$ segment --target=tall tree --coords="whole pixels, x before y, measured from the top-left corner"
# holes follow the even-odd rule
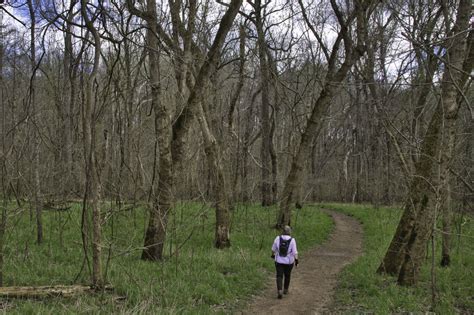
[[[467,49],[467,37],[465,31],[468,27],[471,5],[469,0],[461,0],[457,8],[456,20],[453,27],[447,35],[443,46],[446,51],[443,62],[445,68],[441,83],[441,97],[425,134],[420,156],[415,165],[415,175],[411,183],[408,197],[405,203],[403,215],[387,252],[378,270],[380,272],[398,275],[398,283],[405,285],[414,285],[417,281],[420,269],[426,253],[426,243],[433,233],[433,226],[435,218],[435,214],[432,208],[433,202],[433,185],[435,177],[434,173],[436,157],[440,149],[444,151],[441,161],[442,168],[441,173],[443,182],[447,173],[446,164],[451,158],[451,147],[441,148],[440,140],[442,127],[444,124],[444,132],[449,138],[454,137],[456,123],[459,107],[457,100],[459,88],[464,86],[462,71]]]
[[[331,0],[331,6],[338,22],[339,30],[331,50],[327,48],[320,34],[316,29],[310,19],[302,0],[297,0],[301,8],[304,19],[308,27],[317,40],[323,51],[327,62],[327,72],[324,81],[324,85],[320,94],[312,106],[312,110],[307,120],[291,164],[290,170],[286,179],[280,203],[278,219],[276,225],[279,227],[290,224],[291,220],[291,209],[301,182],[304,170],[304,162],[307,157],[313,141],[317,136],[322,127],[322,117],[327,111],[333,98],[340,89],[341,83],[346,77],[349,71],[365,52],[365,43],[367,35],[367,24],[374,6],[374,1],[354,1],[352,10],[345,16],[341,9],[340,5],[333,0]],[[344,47],[344,61],[338,66],[339,58],[339,48],[342,43]],[[356,25],[355,29],[356,41],[354,41],[351,31],[354,21]]]
[[[155,116],[155,138],[156,144],[159,148],[158,171],[158,182],[153,184],[152,204],[147,229],[145,234],[144,249],[142,253],[142,259],[147,260],[158,260],[162,259],[164,244],[166,237],[166,230],[168,214],[172,207],[173,203],[173,165],[171,153],[171,122],[170,111],[167,105],[160,101],[161,88],[160,85],[160,63],[159,59],[160,47],[158,39],[159,32],[158,27],[158,21],[156,4],[156,0],[148,0],[146,6],[146,12],[140,11],[129,1],[128,5],[131,12],[145,20],[147,25],[147,48],[151,94],[151,101]]]
[[[2,199],[1,205],[0,234],[0,287],[3,286],[4,272],[4,245],[6,225],[6,217],[8,204],[7,195],[7,187],[9,184],[7,170],[7,147],[7,103],[4,98],[5,85],[3,72],[4,58],[4,42],[5,26],[3,22],[3,18],[0,18],[0,85],[1,121],[1,133],[0,174],[1,178],[0,182],[1,188],[0,195]]]
[[[36,74],[38,67],[36,56],[36,9],[33,0],[28,0],[27,2],[31,26],[30,27],[30,48],[31,54],[30,58],[31,66],[31,75],[28,99],[28,105],[31,109],[32,116],[33,152],[33,199],[36,216],[37,236],[37,243],[41,244],[43,241],[42,203],[41,198],[41,185],[39,172],[40,164],[40,146],[41,142],[38,127],[39,106],[37,105],[38,100],[36,96]]]
[[[445,267],[450,265],[451,239],[452,213],[453,203],[451,181],[452,176],[450,176],[453,166],[452,160],[454,159],[455,154],[454,150],[458,142],[458,137],[455,137],[452,133],[444,136],[442,148],[448,148],[448,151],[442,151],[444,154],[441,165],[444,176],[440,190],[444,202],[442,210],[442,245],[441,260],[440,264]],[[468,91],[469,86],[472,84],[472,79],[468,79],[474,63],[474,21],[471,21],[471,29],[470,29],[467,41],[466,56],[463,65],[460,82],[464,84],[458,91],[457,102],[460,107],[466,100],[464,91]],[[469,144],[467,147],[469,153]],[[468,132],[470,135],[472,132]]]
[[[264,3],[260,0],[256,0],[254,4],[255,16],[255,24],[257,32],[257,40],[258,54],[260,69],[261,100],[260,109],[261,133],[262,140],[261,149],[261,200],[262,206],[268,206],[272,204],[272,195],[271,193],[272,185],[270,176],[272,167],[270,158],[272,143],[272,138],[270,116],[270,101],[269,96],[270,74],[269,63],[267,59],[267,46],[264,29],[265,25],[265,7],[269,5],[269,1]]]
[[[241,6],[243,0],[232,0],[220,22],[216,35],[203,63],[199,70],[194,83],[190,89],[190,94],[187,100],[185,107],[173,127],[173,135],[172,150],[175,163],[180,163],[184,157],[184,153],[185,137],[193,122],[196,118],[199,120],[201,128],[206,145],[206,153],[208,160],[208,165],[214,168],[213,170],[216,182],[216,216],[215,245],[218,249],[230,246],[230,212],[229,194],[227,190],[227,185],[224,172],[220,158],[221,151],[215,138],[210,131],[209,124],[202,106],[205,94],[205,86],[216,69],[217,64],[220,58],[220,52],[226,37]]]
[[[174,177],[176,176],[174,167],[182,162],[185,156],[186,137],[197,116],[204,120],[201,101],[202,103],[206,83],[213,72],[219,59],[219,55],[227,34],[231,27],[241,5],[242,0],[233,0],[229,5],[219,24],[217,32],[213,42],[205,56],[203,64],[199,68],[194,83],[188,73],[192,70],[186,70],[190,65],[180,63],[189,59],[188,53],[190,53],[192,47],[193,21],[197,5],[196,1],[191,2],[190,24],[186,30],[179,17],[180,1],[170,1],[174,33],[172,37],[168,36],[164,30],[155,21],[156,31],[152,34],[157,34],[169,49],[176,52],[178,57],[175,67],[176,77],[178,84],[178,91],[182,91],[184,82],[188,84],[190,91],[187,100],[174,125],[171,127],[171,121],[166,112],[161,109],[159,116],[169,119],[161,124],[159,128],[170,128],[161,135],[163,142],[159,141],[160,151],[166,153],[166,158],[160,160],[159,172],[158,193],[155,197],[161,200],[162,207],[158,207],[158,211],[152,210],[150,217],[145,239],[145,248],[141,258],[152,260],[161,260],[163,255],[163,247],[166,235],[167,217],[172,205],[172,196]],[[223,235],[223,244],[228,244],[228,220],[225,229],[216,227],[216,245],[222,243],[217,241],[219,235]],[[185,36],[185,52],[178,47],[178,35]],[[140,15],[129,0],[128,5],[133,13]],[[152,3],[148,9],[155,11],[157,5]],[[187,80],[182,77],[186,75]],[[167,133],[171,131],[171,136]],[[212,139],[207,139],[212,143]]]
[[[84,148],[85,170],[86,181],[85,182],[85,203],[83,211],[90,209],[92,210],[92,284],[100,289],[104,284],[102,269],[101,251],[102,247],[101,240],[101,231],[100,186],[100,178],[97,157],[96,144],[97,136],[96,132],[97,114],[94,91],[94,87],[99,70],[101,54],[101,40],[99,32],[94,24],[94,20],[89,16],[89,12],[87,0],[81,0],[81,15],[84,20],[86,27],[92,36],[93,41],[94,53],[92,69],[86,79],[85,90],[82,113],[83,140]]]

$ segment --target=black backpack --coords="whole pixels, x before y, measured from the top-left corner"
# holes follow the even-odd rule
[[[292,239],[291,237],[287,240],[283,239],[282,236],[280,236],[279,241],[279,256],[282,257],[286,257],[288,253],[289,247]]]

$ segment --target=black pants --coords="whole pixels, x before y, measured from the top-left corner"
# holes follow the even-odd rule
[[[282,264],[275,262],[276,272],[276,278],[277,288],[279,291],[282,290],[282,286],[283,278],[284,277],[284,288],[286,291],[289,287],[291,275],[292,267],[293,269],[293,264],[290,265],[286,264]]]

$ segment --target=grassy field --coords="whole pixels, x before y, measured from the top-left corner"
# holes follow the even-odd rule
[[[271,245],[277,231],[271,228],[276,219],[276,208],[238,206],[233,212],[232,222],[231,248],[224,250],[213,249],[214,221],[214,211],[201,204],[180,204],[174,210],[169,222],[169,234],[166,246],[166,259],[158,264],[139,260],[147,215],[143,208],[111,210],[104,206],[105,217],[103,251],[107,280],[115,289],[112,294],[85,295],[72,298],[52,298],[44,300],[0,300],[0,309],[9,313],[27,314],[90,313],[158,313],[163,314],[220,312],[233,309],[263,287],[269,273],[273,271],[273,263],[269,257]],[[4,286],[22,286],[89,283],[89,273],[87,265],[83,268],[84,260],[80,231],[81,219],[81,206],[75,205],[67,211],[44,211],[44,242],[41,246],[35,243],[35,221],[30,218],[29,211],[12,207],[8,212],[4,265]],[[293,214],[294,236],[297,240],[300,252],[324,241],[332,228],[332,221],[315,207],[306,207]]]
[[[232,222],[231,249],[217,250],[212,247],[214,231],[214,211],[205,205],[185,203],[177,206],[170,218],[165,260],[156,264],[139,260],[146,221],[146,211],[141,207],[110,211],[105,205],[106,219],[104,226],[104,266],[108,281],[115,289],[113,293],[80,296],[72,298],[52,298],[44,300],[0,300],[0,311],[19,314],[98,313],[149,313],[172,314],[176,313],[197,314],[218,313],[236,310],[252,295],[262,289],[269,274],[273,273],[273,263],[269,257],[271,244],[277,232],[272,228],[276,215],[276,209],[253,206],[238,206],[233,212]],[[429,257],[418,288],[398,287],[394,278],[376,275],[375,271],[388,246],[399,219],[400,210],[395,208],[376,208],[360,205],[326,204],[322,206],[349,214],[360,220],[364,227],[364,255],[342,272],[334,306],[335,311],[348,314],[359,313],[388,314],[393,313],[424,313],[432,311],[441,314],[474,313],[474,272],[474,223],[472,218],[464,218],[457,226],[462,226],[462,235],[453,237],[452,267],[448,268],[435,267],[437,302],[432,306]],[[35,244],[35,222],[30,217],[29,211],[12,207],[8,212],[4,265],[4,285],[18,286],[90,283],[87,265],[83,269],[84,257],[80,235],[81,211],[80,205],[75,205],[68,211],[44,211],[45,242],[39,246]],[[293,221],[294,233],[300,252],[324,241],[332,229],[332,221],[315,206],[308,206],[294,213]]]
[[[439,267],[440,242],[439,233],[436,238],[435,273],[436,303],[432,305],[431,276],[431,253],[427,258],[427,262],[422,271],[420,282],[418,288],[409,288],[397,286],[395,278],[378,276],[375,272],[390,242],[397,225],[401,212],[398,208],[374,208],[370,206],[355,205],[328,204],[323,207],[338,210],[353,216],[363,223],[364,231],[364,255],[343,271],[334,306],[339,312],[348,314],[359,313],[382,314],[424,314],[428,312],[434,312],[438,314],[474,314],[474,222],[472,217],[457,218],[457,228],[453,230],[452,258],[452,265],[448,268]]]

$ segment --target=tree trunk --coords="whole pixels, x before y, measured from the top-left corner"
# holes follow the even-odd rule
[[[228,9],[222,18],[216,35],[196,78],[195,83],[192,87],[190,94],[183,109],[172,128],[170,121],[160,124],[160,128],[168,128],[163,136],[169,131],[173,136],[163,140],[164,146],[160,148],[160,168],[160,179],[158,183],[158,194],[154,198],[159,198],[158,209],[156,205],[150,215],[149,223],[145,237],[145,249],[141,258],[153,260],[161,259],[163,254],[163,247],[166,234],[167,215],[171,206],[174,175],[173,167],[180,164],[184,160],[185,156],[186,136],[199,112],[204,91],[204,85],[214,70],[220,54],[226,36],[230,29],[242,3],[242,0],[234,0],[228,5]],[[134,7],[130,0],[126,2],[132,13],[147,19],[148,24],[151,20],[149,14],[140,12]],[[163,119],[170,119],[162,106],[159,116]],[[151,10],[155,11],[152,0],[147,4],[148,12]],[[157,28],[155,35],[161,33]],[[152,23],[154,28],[158,23]],[[161,157],[164,153],[164,158]]]
[[[208,167],[212,175],[212,181],[214,184],[215,211],[216,215],[215,240],[215,247],[220,249],[230,247],[230,209],[229,196],[225,176],[220,157],[220,149],[217,140],[211,132],[206,117],[207,116],[201,105],[200,107],[198,117],[198,121],[203,135],[205,146],[205,152],[208,163]]]
[[[442,90],[441,99],[441,105],[443,110],[444,118],[443,124],[445,137],[447,137],[446,147],[441,147],[442,152],[441,161],[441,192],[447,182],[449,167],[454,149],[456,126],[456,122],[460,104],[457,100],[457,96],[459,92],[458,87],[463,87],[464,85],[462,74],[458,69],[468,70],[467,73],[472,72],[472,66],[468,69],[463,69],[463,64],[467,50],[466,36],[461,32],[469,27],[470,10],[472,4],[470,0],[461,0],[459,4],[456,18],[456,22],[446,46],[448,50],[446,67],[443,76],[441,86]],[[435,217],[435,213],[428,208],[422,208],[417,213],[417,220],[413,228],[410,239],[408,243],[403,265],[402,265],[398,279],[398,282],[403,285],[415,285],[418,279],[419,271],[424,260],[426,249],[426,243],[431,235]],[[426,159],[431,156],[420,157],[420,159]],[[441,134],[438,128],[437,138]],[[441,146],[439,139],[436,143]]]
[[[356,61],[358,61],[365,51],[365,42],[367,29],[368,9],[371,3],[359,3],[355,1],[354,14],[357,18],[357,33],[358,37],[356,47],[348,30],[346,22],[341,17],[341,13],[338,6],[335,1],[331,1],[331,5],[336,14],[341,29],[333,46],[330,57],[326,47],[323,48],[328,58],[328,71],[323,89],[315,102],[310,116],[307,122],[291,164],[290,170],[285,182],[284,188],[282,193],[276,227],[282,227],[291,223],[291,207],[300,185],[302,181],[304,166],[304,162],[313,143],[322,127],[322,117],[327,111],[333,98],[340,89],[340,83],[345,79],[347,74]],[[339,47],[342,41],[344,42],[345,60],[336,71],[336,63]],[[312,26],[306,16],[303,12],[307,24],[313,30]],[[299,1],[301,7],[304,12],[303,3]]]
[[[93,36],[94,44],[94,59],[93,68],[89,76],[86,80],[83,115],[84,153],[85,160],[86,188],[87,202],[92,210],[92,281],[93,285],[99,288],[103,287],[104,283],[102,272],[101,253],[101,219],[100,198],[99,175],[99,170],[97,166],[96,139],[96,127],[94,99],[94,83],[98,72],[101,49],[100,36],[93,23],[89,18],[87,11],[87,0],[81,0],[81,13],[87,27]]]
[[[166,233],[169,213],[172,208],[173,200],[173,172],[170,142],[171,136],[171,126],[170,113],[167,105],[160,101],[161,91],[160,81],[159,44],[157,36],[156,38],[157,31],[156,0],[149,0],[147,3],[147,23],[149,28],[147,35],[149,66],[149,70],[152,99],[152,105],[155,115],[155,140],[159,147],[158,174],[158,182],[153,184],[153,192],[152,205],[147,229],[145,235],[144,248],[141,259],[157,261],[162,259],[166,237]]]
[[[260,69],[261,98],[260,115],[262,140],[261,151],[261,202],[264,207],[268,206],[272,204],[272,188],[271,181],[272,163],[271,156],[272,138],[270,116],[269,91],[269,83],[270,77],[268,61],[266,56],[267,50],[265,39],[265,34],[263,29],[264,23],[263,10],[261,4],[261,0],[256,0],[255,3],[256,24],[258,41],[257,42],[259,55]]]
[[[40,161],[40,137],[36,123],[31,127],[34,128],[33,133],[33,200],[36,217],[37,237],[37,243],[41,244],[43,241],[42,206],[40,196],[40,177],[39,173]],[[30,36],[31,62],[31,76],[29,93],[29,103],[31,107],[33,115],[33,122],[38,121],[39,110],[38,110],[35,85],[36,71],[37,66],[36,61],[36,22],[35,9],[33,5],[33,0],[27,1],[31,21]]]
[[[440,265],[443,267],[449,267],[451,259],[450,253],[451,247],[451,232],[452,220],[451,197],[451,188],[449,182],[447,184],[446,198],[443,204],[442,213],[442,245],[441,260]]]
[[[209,167],[213,172],[216,179],[216,234],[215,245],[218,249],[230,246],[229,234],[230,220],[229,210],[230,208],[228,195],[224,173],[220,160],[220,152],[217,141],[210,131],[202,105],[202,101],[204,96],[205,86],[213,72],[218,61],[221,48],[242,3],[242,0],[232,0],[220,23],[219,28],[213,43],[199,72],[185,107],[175,124],[173,130],[173,142],[172,150],[174,163],[180,163],[184,157],[184,151],[185,137],[195,117],[197,117],[199,121],[206,145],[206,152]]]
[[[396,276],[399,272],[404,259],[405,248],[412,237],[412,230],[416,222],[417,214],[428,207],[428,202],[432,193],[432,183],[428,181],[432,177],[433,169],[433,158],[438,148],[438,138],[440,123],[442,119],[441,106],[439,104],[430,122],[421,150],[421,156],[426,158],[419,159],[415,165],[415,175],[409,189],[409,195],[405,203],[403,214],[391,243],[384,258],[377,271],[379,273],[385,273]]]
[[[426,252],[426,243],[431,235],[435,215],[430,206],[432,205],[433,185],[434,160],[440,148],[449,152],[449,148],[441,148],[440,137],[442,124],[448,137],[454,136],[456,120],[459,106],[456,100],[457,92],[457,86],[463,86],[461,79],[461,73],[457,70],[462,68],[466,46],[465,36],[460,32],[467,28],[469,19],[470,0],[461,0],[458,9],[456,22],[446,46],[448,48],[447,57],[448,63],[446,63],[441,85],[442,91],[441,99],[428,127],[422,147],[420,157],[415,166],[415,174],[402,218],[390,246],[378,271],[393,274],[398,274],[398,283],[404,285],[413,285],[417,282],[420,268],[424,260]],[[446,170],[441,170],[442,177],[440,182],[444,182]],[[451,160],[449,156],[444,156],[441,163]]]
[[[332,83],[326,83],[314,105],[312,112],[303,133],[295,155],[292,161],[289,174],[286,179],[280,203],[280,208],[277,223],[277,227],[282,227],[291,223],[291,206],[297,196],[297,192],[303,176],[304,166],[304,162],[312,145],[313,141],[317,136],[322,126],[322,117],[327,111],[335,94],[339,91],[340,87],[338,83],[342,82],[355,60],[355,58],[348,57],[337,73],[332,79]]]
[[[66,199],[74,188],[73,181],[74,175],[73,152],[73,140],[72,136],[73,128],[73,123],[75,100],[76,97],[75,92],[75,80],[76,73],[74,65],[73,55],[72,34],[71,35],[72,27],[73,11],[72,7],[76,4],[76,1],[71,1],[70,8],[65,21],[66,27],[64,47],[65,51],[64,58],[64,77],[65,81],[64,92],[64,100],[63,105],[65,109],[65,114],[62,122],[63,128],[63,132],[62,157],[63,171],[66,174],[63,174],[62,197]]]
[[[7,179],[7,169],[6,165],[7,157],[6,135],[7,131],[6,120],[7,120],[6,105],[7,102],[4,101],[3,88],[0,88],[1,118],[1,135],[2,135],[0,144],[2,151],[0,162],[0,170],[1,177],[0,181],[1,187],[1,196],[2,200],[1,205],[0,238],[0,287],[4,286],[3,285],[4,272],[4,244],[6,224],[6,216],[8,203],[7,200],[7,186],[9,181]],[[3,72],[3,68],[4,50],[3,41],[0,41],[0,86],[4,86]],[[0,20],[0,27],[4,27],[3,26]]]

